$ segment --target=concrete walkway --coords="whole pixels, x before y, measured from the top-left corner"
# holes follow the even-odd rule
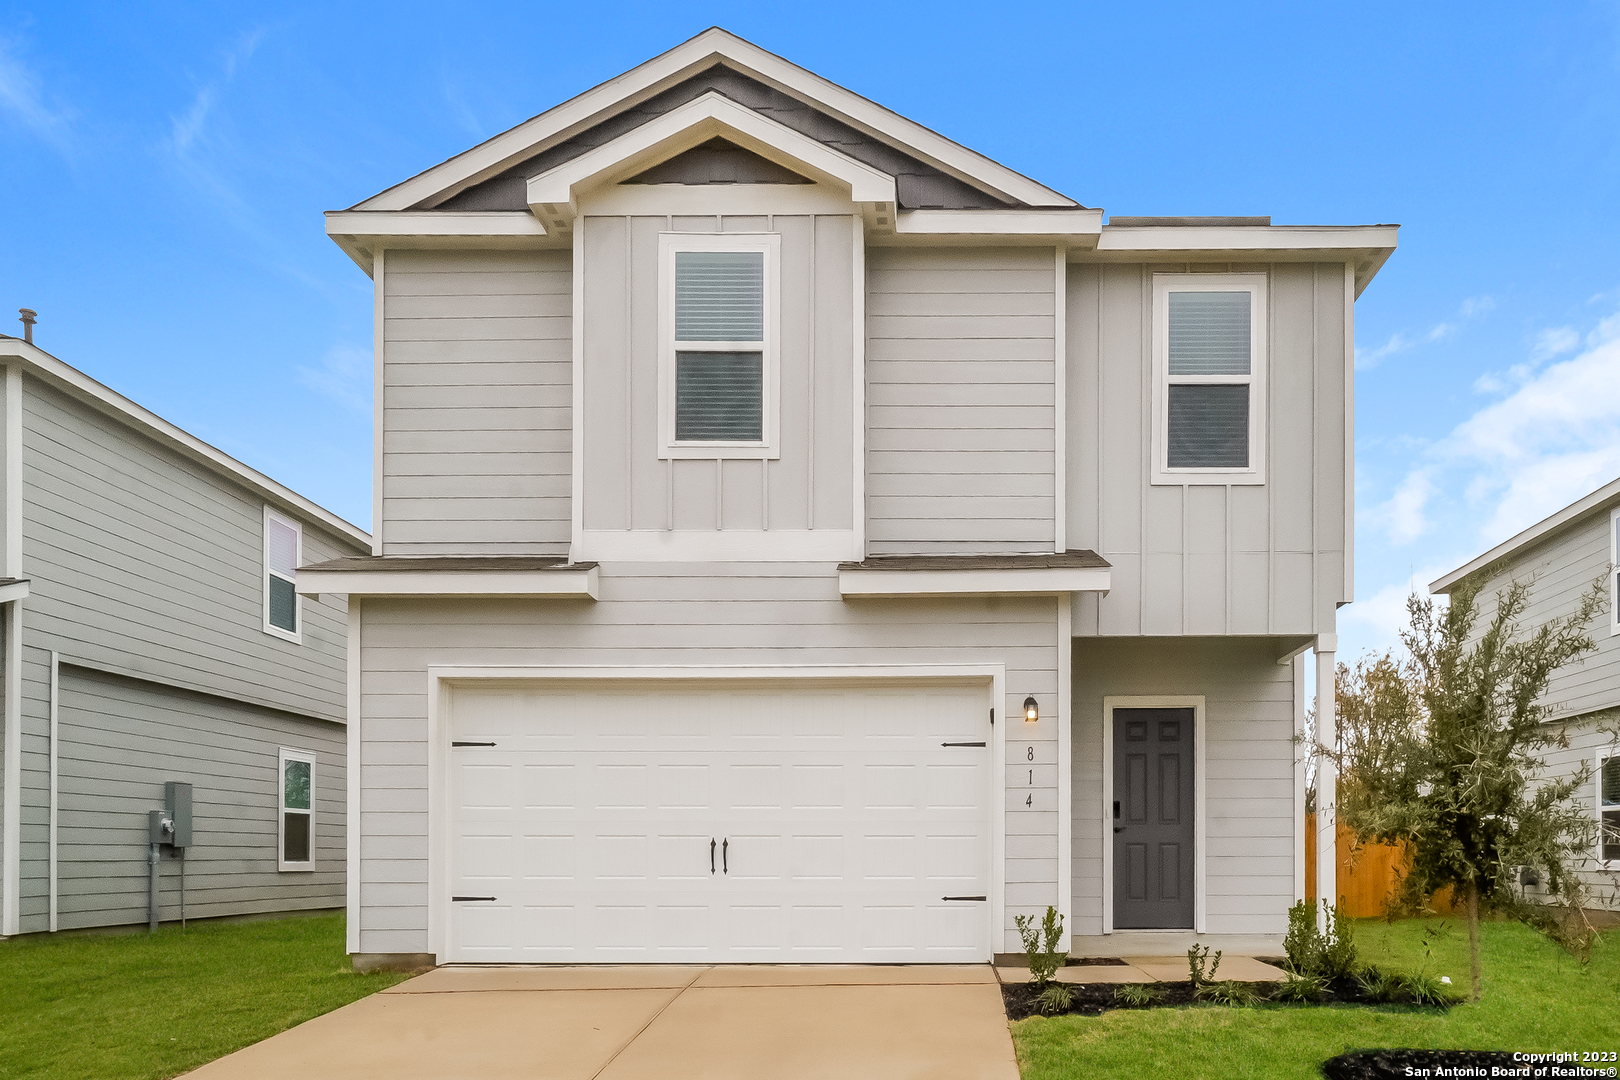
[[[1116,984],[1185,981],[1189,978],[1189,964],[1186,955],[1176,956],[1120,956],[1121,965],[1074,965],[1061,968],[1054,977],[1058,980],[1073,983],[1111,983]],[[1282,969],[1249,956],[1223,955],[1214,981],[1234,980],[1248,982],[1282,980],[1286,975]],[[996,973],[1002,981],[1008,983],[1026,982],[1029,978],[1028,969],[1020,967],[996,967]]]
[[[437,969],[281,1033],[187,1074],[194,1080],[284,1080],[292,1075],[382,1080],[760,1080],[1019,1080],[995,971],[988,966],[822,966],[660,967],[449,967]]]

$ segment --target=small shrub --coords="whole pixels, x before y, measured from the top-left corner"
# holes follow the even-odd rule
[[[1323,944],[1322,937],[1316,926],[1316,914],[1314,905],[1309,900],[1301,900],[1290,908],[1288,914],[1288,929],[1283,943],[1288,963],[1288,971],[1305,976],[1313,976],[1321,972]]]
[[[1374,967],[1368,967],[1354,977],[1363,996],[1369,1001],[1376,1003],[1385,1003],[1398,1001],[1402,995],[1399,979]]]
[[[1114,994],[1115,1001],[1123,1005],[1135,1007],[1143,1007],[1159,1003],[1165,998],[1162,990],[1151,984],[1132,983],[1134,984],[1122,984],[1116,987]]]
[[[1060,952],[1057,948],[1062,936],[1063,918],[1050,905],[1038,925],[1033,916],[1021,915],[1015,917],[1015,925],[1025,951],[1032,985],[1044,989],[1057,971],[1064,965],[1068,957],[1067,951]]]
[[[1415,1004],[1428,1006],[1450,1004],[1454,999],[1447,986],[1441,982],[1439,977],[1430,974],[1420,973],[1402,975],[1397,978],[1398,990],[1401,997]]]
[[[1357,948],[1355,944],[1353,923],[1342,904],[1329,905],[1323,900],[1323,922],[1327,929],[1323,942],[1321,957],[1321,972],[1331,978],[1343,978],[1353,974],[1357,965]]]
[[[1049,981],[1037,996],[1036,1004],[1040,1011],[1047,1015],[1056,1015],[1068,1012],[1074,1002],[1074,989],[1061,981]]]
[[[1196,990],[1213,982],[1221,961],[1222,951],[1217,949],[1212,956],[1214,961],[1210,962],[1210,946],[1195,946],[1188,949],[1189,974],[1190,980]]]
[[[1259,1001],[1259,996],[1248,983],[1234,980],[1212,983],[1199,988],[1198,996],[1214,1003],[1237,1007],[1251,1006]]]
[[[1327,989],[1327,981],[1319,975],[1290,972],[1279,984],[1275,996],[1278,1000],[1302,1003],[1319,1001],[1324,997]]]

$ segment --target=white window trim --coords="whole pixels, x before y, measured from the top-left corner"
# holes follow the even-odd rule
[[[313,872],[316,835],[315,811],[317,799],[317,765],[315,752],[282,747],[279,751],[276,776],[277,834],[276,856],[278,872]],[[286,785],[285,766],[288,761],[300,761],[310,765],[310,806],[308,813],[310,820],[310,860],[303,862],[289,862],[284,859],[285,849],[285,816],[289,809],[285,805]],[[291,812],[303,812],[294,807]]]
[[[1192,708],[1194,712],[1194,815],[1194,933],[1207,934],[1206,815],[1207,786],[1206,775],[1206,699],[1204,695],[1105,696],[1103,703],[1103,728],[1101,824],[1102,850],[1102,934],[1114,934],[1114,885],[1112,797],[1113,793],[1114,711],[1119,708]],[[1148,934],[1167,932],[1155,930],[1125,930],[1121,933]],[[1168,932],[1186,933],[1185,929]]]
[[[1267,275],[1263,273],[1216,274],[1160,274],[1153,275],[1152,324],[1153,376],[1153,416],[1151,485],[1185,485],[1208,484],[1258,485],[1265,484],[1268,338]],[[1168,370],[1168,293],[1173,292],[1219,291],[1248,291],[1251,295],[1251,364],[1248,378],[1227,375],[1177,376],[1174,384],[1230,384],[1246,381],[1250,385],[1249,467],[1241,469],[1219,468],[1169,468],[1168,463],[1168,388],[1172,383]]]
[[[1620,588],[1617,588],[1617,573],[1620,573],[1620,508],[1611,511],[1608,528],[1609,554],[1608,582],[1610,607],[1610,636],[1620,634],[1620,610],[1617,610],[1617,602],[1620,602]]]
[[[658,374],[659,402],[659,459],[778,459],[780,455],[780,343],[779,339],[780,233],[664,233],[660,234],[659,333]],[[675,357],[674,318],[676,253],[693,251],[759,252],[764,255],[764,287],[762,361],[762,439],[756,442],[707,441],[675,441]],[[752,342],[694,342],[680,345],[681,351],[752,351]]]
[[[1620,746],[1611,746],[1610,748],[1598,751],[1595,758],[1594,781],[1594,816],[1598,830],[1593,855],[1599,869],[1605,871],[1620,870],[1620,860],[1607,860],[1603,858],[1603,820],[1604,808],[1602,790],[1604,764],[1609,760],[1620,757]]]
[[[296,592],[296,580],[271,571],[270,542],[272,521],[295,530],[297,537],[297,553],[294,566],[303,564],[303,529],[300,523],[277,512],[266,505],[264,509],[264,520],[262,534],[262,625],[264,632],[297,644],[301,644],[305,614],[303,597]],[[270,584],[272,576],[286,580],[294,585],[295,619],[295,631],[288,631],[271,623],[269,616],[271,603]]]

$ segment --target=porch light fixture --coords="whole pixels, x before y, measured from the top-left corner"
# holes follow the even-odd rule
[[[1039,721],[1039,715],[1038,704],[1035,698],[1032,696],[1027,696],[1023,704],[1025,722],[1032,723]]]

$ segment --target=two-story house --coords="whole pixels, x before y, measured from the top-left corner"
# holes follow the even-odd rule
[[[345,594],[360,666],[351,708],[349,949],[360,966],[423,961],[980,961],[1018,948],[1013,917],[1057,906],[1079,951],[1174,951],[1198,940],[1274,949],[1303,885],[1303,653],[1314,646],[1331,677],[1336,608],[1350,599],[1352,303],[1395,247],[1395,226],[1277,228],[1264,218],[1113,219],[728,33],[713,28],[669,52],[326,220],[328,233],[375,281],[376,511],[372,554],[302,568],[303,595]]]
[[[1589,628],[1596,650],[1553,673],[1543,700],[1556,740],[1545,756],[1549,774],[1568,778],[1588,769],[1593,781],[1579,799],[1593,816],[1595,842],[1588,859],[1576,867],[1587,888],[1588,902],[1597,909],[1620,910],[1620,739],[1615,735],[1620,723],[1620,583],[1620,482],[1617,478],[1433,582],[1431,593],[1448,595],[1463,585],[1479,588],[1478,630],[1495,614],[1497,594],[1514,579],[1528,584],[1531,592],[1520,622],[1529,629],[1574,612],[1581,595],[1602,578],[1608,606],[1599,623]],[[1538,879],[1520,881],[1531,898],[1547,895]]]
[[[341,596],[316,604],[295,596],[298,562],[365,552],[369,534],[119,394],[26,340],[0,334],[0,561],[0,616],[3,620],[0,768],[0,936],[194,918],[342,907],[345,883],[347,621]],[[191,825],[158,845],[154,867],[150,813],[174,810]]]

